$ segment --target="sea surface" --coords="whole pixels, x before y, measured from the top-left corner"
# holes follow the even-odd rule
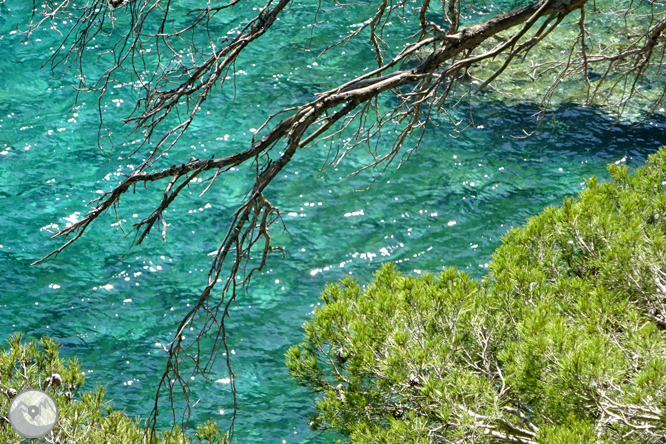
[[[457,136],[446,123],[430,128],[420,146],[398,170],[394,164],[366,191],[378,171],[347,177],[369,159],[360,153],[320,172],[328,148],[320,145],[301,150],[265,194],[283,212],[290,235],[275,228],[273,241],[285,247],[285,258],[272,256],[264,273],[254,279],[248,292],[240,294],[227,322],[238,391],[237,439],[243,443],[320,443],[331,437],[308,430],[307,419],[314,397],[289,379],[284,362],[284,351],[302,338],[301,325],[308,319],[325,284],[352,275],[365,285],[382,262],[393,260],[404,273],[420,274],[454,266],[482,277],[493,252],[508,229],[520,225],[541,210],[579,192],[590,175],[607,180],[606,165],[613,162],[639,166],[666,141],[663,111],[635,127],[600,110],[563,103],[551,112],[537,134],[523,137],[535,128],[535,104],[509,102],[487,93],[473,103],[474,125]],[[96,95],[75,96],[75,72],[41,68],[71,23],[64,20],[33,34],[27,42],[21,31],[30,19],[32,2],[20,1],[0,3],[0,341],[19,330],[33,337],[50,334],[61,343],[64,357],[79,356],[87,376],[87,387],[104,384],[115,407],[145,418],[164,365],[162,346],[173,336],[174,328],[204,287],[211,256],[229,227],[230,217],[254,176],[249,165],[226,174],[201,198],[206,183],[195,184],[178,198],[165,215],[170,225],[166,243],[155,232],[138,248],[122,231],[149,214],[163,192],[164,183],[152,183],[122,197],[117,216],[112,212],[99,219],[78,242],[54,258],[36,266],[29,265],[61,244],[49,232],[80,219],[87,210],[84,204],[110,188],[143,159],[125,159],[140,139],[121,123],[131,110],[137,95],[126,88],[111,88],[102,103],[102,116],[113,132],[113,148],[104,140],[104,152],[97,147],[100,117]],[[373,55],[365,42],[351,43],[319,56],[322,49],[367,17],[368,5],[343,11],[330,6],[312,31],[314,2],[297,3],[236,65],[235,83],[215,92],[185,136],[161,166],[204,157],[221,156],[247,148],[252,132],[274,111],[313,99],[315,94],[373,67]],[[220,382],[192,381],[199,403],[193,411],[193,422],[213,418],[225,429],[233,406],[224,361],[219,359],[212,377]],[[232,29],[242,8],[216,23],[220,30]],[[100,73],[100,62],[89,56],[83,66],[90,76]],[[407,35],[407,29],[396,20],[395,33]],[[123,14],[118,11],[117,30],[122,30]],[[183,7],[195,2],[174,2]]]

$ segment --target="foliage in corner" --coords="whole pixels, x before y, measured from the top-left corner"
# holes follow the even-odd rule
[[[287,351],[287,364],[294,379],[319,394],[311,424],[315,428],[337,430],[351,443],[549,443],[652,443],[666,440],[666,190],[666,150],[651,156],[646,166],[630,174],[626,166],[610,165],[611,183],[588,180],[588,188],[558,208],[547,208],[520,228],[511,230],[493,256],[486,279],[480,284],[464,273],[447,270],[436,276],[411,277],[400,274],[392,264],[384,265],[365,292],[351,278],[325,288],[321,296],[324,303],[305,326],[305,341]]]
[[[59,346],[53,339],[46,337],[36,340],[25,341],[22,334],[16,333],[8,339],[8,348],[0,352],[0,442],[10,444],[23,443],[29,441],[16,433],[9,424],[8,415],[9,404],[14,396],[24,389],[33,388],[45,390],[55,399],[58,409],[58,423],[51,433],[42,438],[28,440],[34,443],[136,444],[225,444],[229,442],[219,432],[217,424],[210,421],[197,427],[196,441],[191,440],[176,425],[172,430],[150,437],[149,431],[143,428],[138,418],[130,418],[124,412],[113,409],[105,396],[104,388],[99,386],[93,391],[83,391],[84,377],[78,359],[60,359]]]

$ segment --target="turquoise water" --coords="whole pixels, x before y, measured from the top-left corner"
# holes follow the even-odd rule
[[[508,228],[581,189],[590,175],[606,178],[605,164],[616,161],[638,166],[665,141],[663,113],[635,128],[621,124],[609,129],[613,119],[596,109],[565,106],[558,108],[537,136],[519,139],[523,129],[533,129],[534,105],[507,105],[487,94],[474,105],[475,125],[456,139],[449,136],[451,129],[443,125],[428,132],[421,146],[399,170],[391,169],[368,191],[360,192],[374,177],[372,173],[344,179],[367,159],[359,154],[318,175],[327,151],[319,145],[300,152],[267,193],[267,198],[283,210],[290,234],[274,232],[274,239],[286,248],[286,259],[273,258],[264,274],[255,279],[249,292],[241,295],[228,323],[239,397],[239,414],[235,431],[240,442],[279,443],[325,442],[325,436],[308,431],[306,417],[313,398],[289,380],[282,354],[302,337],[300,326],[307,319],[324,284],[350,274],[366,283],[381,262],[391,260],[407,273],[435,272],[451,265],[482,276],[491,254]],[[20,34],[10,32],[29,20],[29,5],[10,0],[0,6],[0,192],[0,338],[19,330],[33,336],[48,334],[62,342],[64,355],[80,357],[90,385],[105,384],[115,406],[133,415],[146,415],[164,363],[160,345],[169,341],[174,327],[205,284],[210,255],[225,234],[231,213],[246,190],[253,173],[248,167],[231,173],[200,199],[205,184],[196,184],[177,200],[166,215],[170,225],[166,244],[156,235],[130,250],[131,238],[123,236],[112,213],[99,220],[78,242],[56,258],[34,267],[28,265],[60,244],[49,239],[49,230],[64,226],[86,212],[84,204],[114,184],[139,161],[119,161],[134,149],[136,137],[118,123],[130,110],[135,95],[123,88],[111,90],[103,114],[114,134],[114,147],[105,146],[108,157],[97,148],[98,120],[95,96],[81,96],[74,110],[73,74],[56,78],[46,69],[39,70],[60,37],[52,30],[39,31],[25,45]],[[191,157],[222,156],[247,146],[251,132],[273,111],[314,98],[313,94],[372,66],[373,58],[363,44],[351,44],[317,59],[320,49],[337,36],[339,27],[362,21],[363,7],[346,14],[329,12],[328,21],[319,25],[310,50],[304,50],[310,39],[311,4],[297,4],[260,44],[239,61],[235,89],[217,91],[180,145],[173,149],[166,164],[186,161]],[[195,422],[212,416],[224,427],[233,407],[228,384],[193,382],[201,401],[194,410]],[[123,197],[118,218],[128,227],[148,213],[161,195],[163,185],[151,184]],[[216,364],[214,380],[227,377],[222,359]],[[91,59],[87,68],[93,73],[100,67]]]

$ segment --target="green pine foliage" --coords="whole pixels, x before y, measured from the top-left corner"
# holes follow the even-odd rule
[[[226,443],[216,424],[210,421],[204,424],[199,425],[195,434],[196,441],[189,438],[176,426],[171,430],[150,438],[138,418],[130,418],[124,412],[113,409],[106,398],[103,386],[91,391],[85,391],[81,389],[84,383],[84,377],[78,359],[60,359],[59,346],[52,338],[44,337],[38,340],[25,341],[22,334],[15,334],[8,339],[8,348],[0,351],[0,421],[0,443],[15,444],[27,442],[57,444],[81,443],[92,444],[215,444]],[[58,423],[49,435],[42,438],[29,440],[22,437],[13,430],[7,419],[9,406],[12,398],[20,391],[29,388],[35,388],[47,391],[55,399],[58,409]]]
[[[588,181],[588,188],[558,208],[547,208],[520,228],[509,231],[493,256],[485,281],[479,283],[466,274],[449,269],[436,276],[403,276],[391,263],[382,266],[365,292],[350,278],[326,287],[321,296],[324,303],[305,326],[304,341],[287,352],[287,365],[294,379],[318,394],[311,424],[312,428],[339,430],[344,440],[354,443],[539,443],[558,444],[585,443],[666,443],[666,182],[666,150],[651,156],[646,166],[630,174],[626,166],[610,165],[611,182]]]

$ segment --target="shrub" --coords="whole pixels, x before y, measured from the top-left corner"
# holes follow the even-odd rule
[[[0,351],[0,411],[6,416],[12,397],[25,388],[37,388],[47,391],[57,403],[59,421],[50,434],[42,438],[29,440],[32,442],[46,442],[52,444],[84,443],[89,444],[132,444],[145,443],[174,444],[191,444],[195,443],[176,426],[171,430],[149,439],[138,418],[130,418],[124,412],[113,409],[105,397],[104,388],[100,386],[90,392],[80,390],[85,380],[77,358],[62,360],[59,355],[59,345],[52,339],[46,336],[38,340],[24,341],[23,334],[15,334],[8,339],[8,349]],[[215,444],[223,441],[216,424],[210,421],[199,426],[195,435],[198,443]],[[3,416],[0,420],[0,443],[21,443],[27,441],[15,432],[9,423],[7,417]]]
[[[351,278],[326,287],[321,296],[324,303],[305,326],[304,341],[287,352],[287,365],[295,380],[318,394],[311,426],[339,431],[345,440],[355,443],[593,443],[655,443],[666,439],[666,150],[651,156],[646,166],[630,174],[626,166],[610,165],[611,182],[601,183],[592,178],[576,199],[566,199],[560,208],[547,208],[520,228],[509,231],[492,258],[486,278],[479,283],[466,274],[449,269],[436,276],[411,277],[400,274],[392,264],[383,265],[365,292]]]

